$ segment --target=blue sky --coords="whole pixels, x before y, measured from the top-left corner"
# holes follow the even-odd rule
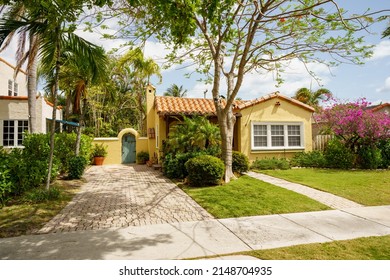
[[[322,86],[331,90],[336,97],[342,100],[354,100],[363,97],[374,104],[382,102],[390,102],[390,38],[381,39],[381,35],[389,21],[374,24],[370,29],[370,33],[365,34],[367,44],[375,45],[373,57],[367,60],[363,66],[344,64],[330,70],[322,64],[314,64],[309,67],[321,78]],[[302,87],[311,87],[314,91],[320,87],[317,83],[304,69],[302,65],[292,62],[286,70],[286,74],[283,77],[285,81],[280,87],[276,87],[276,83],[271,73],[266,75],[250,74],[245,76],[244,83],[238,95],[244,100],[251,99],[276,91],[289,96],[293,95],[296,90]],[[208,97],[211,97],[211,86],[197,81],[196,75],[189,79],[184,76],[188,70],[177,66],[170,69],[162,71],[163,79],[161,84],[157,83],[157,79],[151,79],[157,89],[157,94],[161,95],[173,83],[181,85],[188,90],[187,97],[203,97],[204,90],[208,89]],[[362,13],[369,8],[373,11],[386,9],[390,10],[390,2],[386,0],[338,0],[338,5],[353,13]],[[145,55],[150,56],[158,62],[162,61],[164,55],[168,52],[161,44],[154,42],[148,42],[145,49]],[[124,40],[111,41],[103,40],[96,34],[87,33],[80,31],[79,35],[96,44],[101,45],[107,49],[120,45]],[[7,50],[0,55],[12,63],[14,62],[14,56],[15,42],[14,47]],[[389,10],[386,15],[390,15]],[[113,27],[116,22],[112,22]]]
[[[364,65],[351,65],[343,64],[330,70],[326,67],[319,64],[311,67],[321,79],[322,85],[332,91],[336,98],[343,100],[348,100],[352,101],[362,97],[375,104],[382,102],[390,102],[390,39],[381,39],[381,34],[384,30],[388,21],[385,21],[375,24],[369,29],[370,33],[365,35],[365,42],[371,45],[375,45],[373,57],[366,61]],[[289,96],[292,96],[296,90],[302,87],[310,87],[314,90],[320,87],[314,79],[308,75],[301,65],[292,63],[284,76],[285,82],[278,88],[272,74],[263,76],[252,74],[246,76],[242,87],[238,95],[243,99],[252,99],[276,91]],[[211,86],[196,81],[196,77],[189,80],[183,77],[185,70],[172,70],[163,72],[163,83],[155,85],[157,89],[157,93],[161,94],[173,83],[184,86],[188,91],[188,97],[203,97],[203,93],[207,88],[210,96]],[[342,0],[338,2],[340,6],[352,12],[361,13],[365,11],[369,8],[373,11],[385,9],[390,9],[390,2],[387,0]],[[159,48],[154,44],[150,43],[147,47],[147,53],[154,54],[153,49]]]

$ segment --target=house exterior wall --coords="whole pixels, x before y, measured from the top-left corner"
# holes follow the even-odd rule
[[[10,120],[17,121],[28,121],[28,101],[26,73],[21,69],[14,80],[14,66],[13,66],[1,58],[0,59],[0,146],[3,146],[3,135],[4,121]],[[38,96],[36,105],[37,113],[37,133],[47,133],[46,120],[52,118],[52,112],[53,108],[42,96]],[[13,84],[17,82],[17,95],[15,96],[14,88],[12,87],[13,92],[10,97],[8,93],[8,80],[12,80]],[[56,119],[62,120],[62,109],[56,109]]]
[[[312,151],[312,135],[311,120],[312,112],[289,102],[281,98],[274,98],[241,110],[242,115],[238,120],[237,126],[238,132],[238,150],[247,155],[250,161],[253,161],[257,159],[274,157],[281,158],[292,157],[296,152],[303,151]],[[301,133],[302,148],[291,149],[287,148],[270,148],[254,150],[252,146],[252,123],[281,124],[300,124],[303,130]]]
[[[147,128],[148,148],[149,155],[149,157],[151,160],[156,152],[156,119],[158,119],[154,106],[155,93],[155,89],[152,85],[148,85],[146,89],[146,101],[147,105],[146,108]],[[150,135],[149,131],[150,129],[154,129],[155,131],[154,138]]]
[[[27,97],[7,97],[0,97],[0,146],[2,146],[3,140],[3,125],[5,120],[28,120],[28,102]],[[53,107],[48,104],[43,97],[39,96],[37,99],[37,133],[47,133],[46,123],[46,119],[52,119],[52,111]],[[62,110],[57,108],[56,113],[56,118],[62,121]]]
[[[0,96],[8,96],[8,80],[12,80],[12,81],[17,83],[18,85],[18,95],[16,96],[27,96],[27,83],[26,74],[23,70],[19,71],[19,72],[15,79],[13,78],[14,74],[14,66],[10,64],[1,58],[0,59]]]

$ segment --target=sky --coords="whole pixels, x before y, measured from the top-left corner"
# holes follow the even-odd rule
[[[284,95],[291,96],[300,88],[305,87],[315,90],[321,87],[329,89],[338,100],[345,101],[353,101],[363,97],[373,104],[378,104],[382,102],[390,102],[390,38],[381,39],[381,35],[389,21],[384,21],[379,23],[375,23],[365,35],[365,43],[374,45],[374,53],[372,57],[366,60],[364,65],[357,65],[343,64],[335,68],[330,69],[322,64],[311,64],[310,68],[322,80],[320,85],[307,73],[302,64],[292,61],[286,69],[284,76],[284,83],[278,87],[272,73],[265,74],[247,74],[238,96],[244,100],[250,100],[277,91]],[[189,69],[181,66],[177,66],[162,70],[162,83],[158,83],[157,77],[150,80],[156,88],[157,95],[161,95],[173,84],[182,85],[187,91],[187,97],[195,97],[200,98],[204,96],[204,92],[208,90],[207,97],[211,98],[211,86],[198,81],[199,76],[193,75],[189,78],[184,77]],[[369,8],[373,11],[386,9],[390,10],[390,0],[340,0],[336,2],[346,10],[357,13],[362,13]],[[169,52],[161,43],[151,41],[146,43],[145,56],[153,58],[158,63],[164,61],[164,55]],[[96,44],[101,45],[108,50],[121,44],[125,40],[104,40],[97,34],[78,31],[79,35]],[[0,56],[13,63],[15,44],[13,44],[14,48],[10,48],[4,52]],[[223,81],[221,95],[226,87]],[[390,15],[389,10],[386,15]]]

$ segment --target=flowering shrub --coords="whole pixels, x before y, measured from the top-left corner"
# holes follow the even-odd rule
[[[334,134],[345,141],[346,146],[353,150],[359,147],[359,145],[371,145],[390,137],[390,117],[384,113],[374,112],[368,109],[369,103],[364,99],[357,100],[359,101],[344,104],[338,103],[326,109],[317,117],[317,121],[323,122],[327,124],[327,128]]]
[[[336,103],[332,106],[324,110],[316,117],[316,121],[324,123],[327,130],[342,141],[330,149],[341,149],[340,145],[344,145],[351,153],[356,155],[356,164],[362,168],[376,168],[384,165],[383,160],[387,159],[381,155],[382,151],[379,146],[390,139],[390,116],[384,113],[379,112],[375,112],[369,109],[369,104],[364,98],[357,101],[348,103]],[[349,164],[342,164],[344,168],[349,168]],[[338,154],[331,152],[331,156]],[[347,163],[351,159],[347,157]],[[336,156],[341,160],[343,157]],[[337,165],[336,161],[333,165]]]

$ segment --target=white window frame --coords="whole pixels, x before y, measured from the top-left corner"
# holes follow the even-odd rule
[[[9,79],[8,82],[8,96],[18,96],[19,87],[18,86],[18,82],[17,84],[15,80],[13,80]]]
[[[28,120],[4,120],[2,121],[1,140],[1,145],[4,147],[23,147],[23,145],[22,144],[18,144],[20,143],[18,142],[23,140],[23,136],[24,131],[28,130],[28,124]],[[8,121],[13,121],[14,123],[14,127],[13,125],[14,130],[12,134],[11,134],[8,132],[6,132],[10,135],[12,135],[13,133],[13,145],[4,145],[5,143],[3,142],[7,140],[4,139],[5,131],[5,122]],[[22,127],[27,128],[20,132],[22,133],[21,135],[19,132],[19,128],[24,128]],[[27,122],[27,126],[24,126],[24,122]],[[22,136],[22,138],[21,140],[19,136]],[[8,142],[11,139],[7,139]]]
[[[251,122],[251,150],[256,151],[282,150],[289,150],[304,149],[305,145],[304,140],[304,124],[301,122]],[[254,137],[255,139],[254,131],[254,127],[257,125],[263,125],[267,126],[267,146],[255,146]],[[284,133],[284,146],[272,146],[272,142],[271,127],[274,125],[282,125]],[[288,126],[292,126],[291,125],[300,127],[300,146],[289,146],[288,143],[289,138],[288,131]],[[294,136],[293,134],[289,136]]]

